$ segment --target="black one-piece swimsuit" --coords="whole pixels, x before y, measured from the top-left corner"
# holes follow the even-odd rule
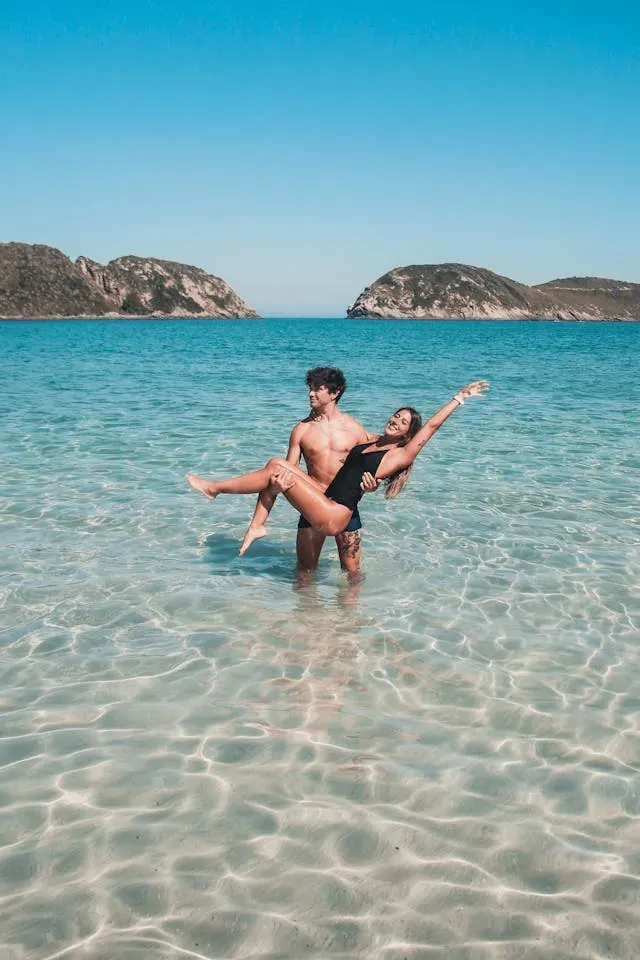
[[[354,511],[363,494],[360,487],[363,475],[367,472],[371,473],[374,477],[382,459],[389,448],[374,450],[363,452],[365,448],[370,446],[372,442],[368,442],[354,446],[349,453],[343,465],[325,491],[327,497],[345,506]]]

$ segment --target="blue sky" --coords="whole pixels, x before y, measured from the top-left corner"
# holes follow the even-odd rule
[[[223,277],[262,314],[340,315],[366,284],[396,265],[450,261],[479,264],[529,284],[576,273],[640,281],[640,7],[635,3],[494,3],[351,0],[298,3],[111,0],[10,3],[0,0],[0,240],[49,243],[75,257],[82,253],[101,261],[132,252],[193,263]]]

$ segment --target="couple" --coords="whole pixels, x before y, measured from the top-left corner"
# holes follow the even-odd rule
[[[395,498],[404,485],[417,455],[448,417],[469,398],[485,394],[489,384],[483,380],[472,382],[457,393],[423,425],[420,414],[412,407],[400,407],[386,423],[383,435],[370,434],[354,419],[338,410],[337,405],[346,388],[346,381],[341,371],[330,367],[318,367],[307,373],[311,413],[292,430],[286,459],[273,458],[261,469],[229,480],[209,481],[188,473],[187,481],[211,500],[220,494],[259,494],[258,503],[240,550],[243,554],[253,541],[265,535],[264,525],[278,493],[282,493],[301,515],[298,527],[297,551],[299,571],[315,570],[326,536],[335,536],[342,568],[352,575],[359,573],[361,529],[358,505],[364,491],[375,490],[381,481],[386,481],[386,498]],[[300,456],[304,456],[308,474],[298,467]]]

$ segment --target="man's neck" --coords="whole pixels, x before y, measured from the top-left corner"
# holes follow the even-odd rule
[[[330,421],[339,418],[341,414],[337,406],[336,402],[331,402],[325,406],[311,411],[311,416],[314,421]]]

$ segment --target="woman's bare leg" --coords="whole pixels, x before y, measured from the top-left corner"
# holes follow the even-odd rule
[[[185,478],[190,485],[209,499],[214,499],[217,494],[217,490],[215,488],[215,483],[193,474],[186,474]]]
[[[273,458],[261,469],[235,478],[219,481],[209,481],[188,473],[186,478],[191,485],[212,500],[220,494],[239,494],[258,493],[268,488],[273,475],[283,471],[291,478],[292,486],[282,491],[291,504],[315,527],[329,535],[334,535],[342,530],[348,523],[352,512],[347,508],[327,498],[317,485],[303,470],[281,458]]]
[[[246,494],[267,492],[273,475],[284,469],[291,475],[294,480],[302,480],[306,484],[321,492],[319,485],[309,477],[307,473],[296,465],[290,464],[280,458],[272,458],[260,469],[233,478],[217,481],[209,480],[187,473],[186,478],[190,485],[212,500],[220,494]]]
[[[305,472],[283,460],[277,459],[271,462],[277,467],[273,482],[278,485],[284,495],[289,501],[309,522],[314,529],[326,535],[334,536],[345,528],[351,519],[352,512],[349,508],[330,499]]]
[[[215,499],[220,493],[237,494],[243,494],[258,493],[264,490],[269,486],[270,478],[274,471],[271,461],[261,469],[231,479],[219,481],[210,481],[192,474],[187,474],[186,479],[192,487],[202,493],[210,499]]]
[[[244,554],[255,540],[262,538],[266,535],[267,530],[265,525],[279,493],[270,486],[267,490],[263,491],[259,494],[254,513],[243,539],[239,552],[240,556]],[[324,487],[312,478],[308,478],[319,490],[324,491]]]
[[[253,516],[245,533],[239,552],[240,556],[244,554],[254,541],[265,536],[267,532],[265,524],[275,503],[278,494],[268,489],[259,494]]]

